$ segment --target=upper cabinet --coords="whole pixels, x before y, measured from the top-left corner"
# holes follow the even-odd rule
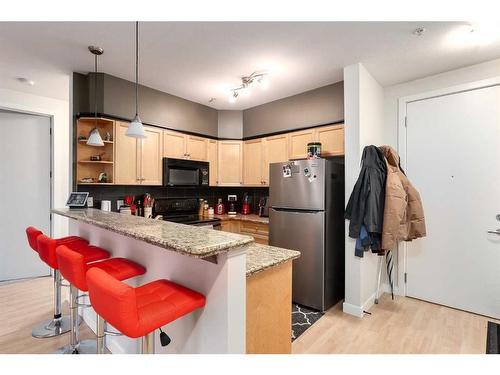
[[[186,136],[185,134],[168,130],[163,130],[163,146],[164,144],[163,153],[163,157],[176,158],[185,158],[186,154],[186,142],[185,140]]]
[[[316,129],[314,139],[321,143],[322,147],[321,155],[325,157],[332,156],[344,155],[344,124],[337,124],[339,125],[334,125],[322,127]]]
[[[314,129],[308,129],[306,130],[289,133],[289,159],[293,160],[294,159],[303,159],[307,157],[307,144],[314,141],[315,131]]]
[[[129,123],[121,121],[116,121],[115,152],[115,183],[123,185],[133,185],[140,184],[139,176],[140,174],[139,168],[138,145],[137,139],[125,135],[129,125]]]
[[[186,138],[186,156],[188,159],[202,161],[208,161],[207,154],[207,143],[208,139],[197,136],[187,135]]]
[[[263,155],[264,157],[263,149],[263,145],[264,141],[261,139],[256,139],[254,140],[244,141],[243,146],[243,184],[247,186],[254,185],[260,186],[264,184],[264,177],[263,179],[264,168]]]
[[[264,138],[263,145],[263,171],[262,175],[263,181],[263,185],[269,185],[269,164],[274,163],[288,161],[288,134],[283,134]]]
[[[218,183],[218,140],[209,139],[207,143],[207,148],[209,167],[209,186],[216,186]]]
[[[243,184],[242,177],[243,153],[243,148],[242,141],[218,141],[218,186],[239,186]]]
[[[162,185],[162,163],[163,141],[163,135],[161,129],[145,126],[144,129],[146,134],[146,138],[138,139],[140,151],[139,165],[141,185]]]
[[[163,130],[163,146],[164,144],[163,156],[171,158],[196,160],[203,161],[207,161],[207,155],[208,139],[202,137],[184,134],[182,133],[169,130]]]
[[[115,184],[130,185],[162,185],[162,165],[163,135],[161,129],[144,126],[146,138],[140,139],[126,136],[126,132],[129,124],[125,122],[117,121],[116,126],[116,147],[115,180]]]

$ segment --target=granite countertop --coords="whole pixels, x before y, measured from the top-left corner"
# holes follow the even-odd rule
[[[269,224],[269,218],[267,217],[261,217],[255,214],[241,215],[243,214],[231,215],[232,216],[225,214],[223,215],[214,215],[215,218],[218,218],[223,221],[230,220],[245,221],[258,223],[265,224]]]
[[[253,243],[247,248],[246,257],[246,276],[248,277],[265,270],[279,265],[283,263],[297,258],[300,256],[300,252],[257,243]]]
[[[53,213],[109,230],[139,240],[193,257],[203,258],[230,251],[231,249],[252,243],[254,239],[249,236],[180,224],[159,220],[147,219],[139,217],[89,208],[85,209],[72,210],[64,208],[62,209],[52,209]]]

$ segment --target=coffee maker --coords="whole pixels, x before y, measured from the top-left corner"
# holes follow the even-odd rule
[[[237,214],[236,207],[237,199],[237,195],[229,195],[227,196],[228,204],[228,210],[227,214],[233,216]]]
[[[268,196],[264,196],[259,199],[258,210],[258,215],[261,217],[268,217],[269,215],[269,198]]]

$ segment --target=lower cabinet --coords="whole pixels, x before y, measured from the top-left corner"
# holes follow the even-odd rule
[[[256,240],[254,241],[258,243],[267,245],[269,240],[269,228],[268,224],[239,220],[233,220],[222,220],[221,225],[221,230],[223,231],[252,236]]]
[[[246,353],[251,354],[291,354],[291,330],[292,320],[291,316],[292,294],[292,260],[282,264],[247,277],[246,286]]]

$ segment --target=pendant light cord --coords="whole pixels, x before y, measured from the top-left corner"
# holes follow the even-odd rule
[[[137,20],[136,22],[136,73],[135,71],[136,75],[136,117],[138,114],[138,61],[139,57],[138,50],[138,26],[139,22]]]
[[[94,101],[95,119],[95,126],[97,129],[97,80],[98,62],[98,57],[96,53],[95,56],[95,65],[94,84]]]

